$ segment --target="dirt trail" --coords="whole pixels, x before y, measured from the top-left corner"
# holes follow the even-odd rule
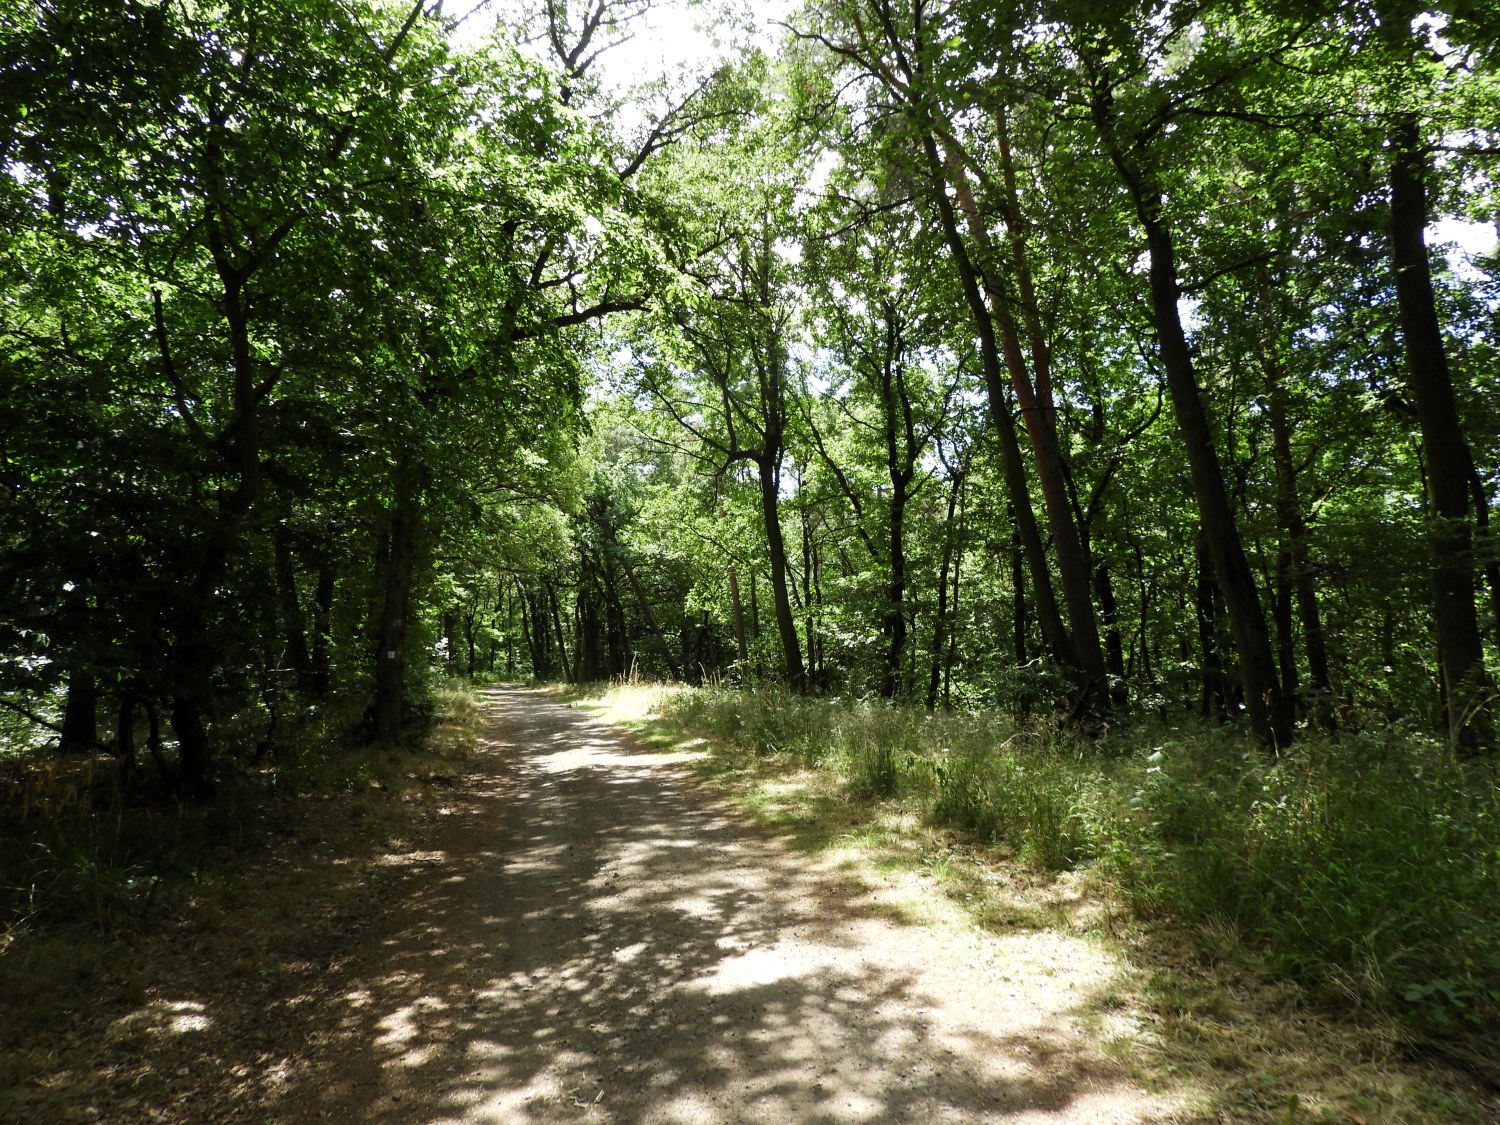
[[[1133,1087],[1105,1051],[1098,1018],[1081,1018],[1110,989],[1110,964],[1087,944],[1058,933],[1009,938],[906,923],[894,897],[794,853],[703,791],[675,756],[658,753],[631,736],[537,693],[503,687],[487,692],[492,721],[475,763],[425,850],[387,856],[383,862],[411,869],[409,900],[390,904],[396,922],[359,985],[338,1000],[342,1065],[321,1070],[327,1081],[301,1105],[311,1119],[433,1124],[566,1122],[671,1125],[872,1122],[1142,1123],[1168,1115],[1169,1105]]]

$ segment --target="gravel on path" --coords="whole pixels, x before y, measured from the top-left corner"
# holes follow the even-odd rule
[[[1106,1000],[1119,967],[1083,938],[1057,932],[994,934],[915,922],[891,889],[797,853],[717,799],[694,779],[682,760],[539,692],[503,686],[485,692],[491,719],[474,764],[430,840],[382,861],[411,871],[382,948],[342,1003],[340,1041],[358,1045],[305,1105],[310,1119],[429,1125],[832,1123],[1143,1123],[1170,1118],[1173,1102],[1132,1084],[1111,1037]]]

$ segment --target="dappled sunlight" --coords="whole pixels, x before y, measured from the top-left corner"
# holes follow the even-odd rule
[[[159,1036],[176,1035],[209,1031],[214,1024],[203,1003],[192,1000],[157,999],[113,1022],[105,1034],[109,1042],[123,1044]]]
[[[791,852],[703,793],[681,768],[682,756],[652,750],[579,711],[518,691],[489,692],[506,703],[507,738],[489,741],[492,753],[514,761],[511,778],[464,788],[427,851],[396,851],[382,859],[408,880],[416,902],[408,925],[390,939],[388,973],[342,993],[350,1047],[366,1044],[368,1074],[328,1086],[321,1103],[368,1120],[438,1124],[571,1122],[649,1123],[1023,1121],[1147,1121],[1166,1106],[1134,1092],[1101,1050],[1098,1033],[1077,1017],[1110,984],[1066,937],[1051,955],[962,932],[909,927],[893,920],[892,889],[868,886]],[[1025,991],[1032,978],[1047,979],[1045,1007]]]

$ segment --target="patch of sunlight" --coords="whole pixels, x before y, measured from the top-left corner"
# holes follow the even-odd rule
[[[383,867],[438,866],[447,862],[447,852],[440,850],[429,850],[425,851],[395,852],[379,856],[372,861],[373,865]]]
[[[806,976],[820,966],[804,953],[798,953],[784,945],[755,949],[723,959],[709,972],[679,985],[688,991],[700,991],[712,995],[722,995],[763,987],[785,980]]]
[[[624,684],[611,687],[594,705],[609,721],[625,723],[642,721],[655,716],[664,701],[682,692],[694,690],[685,685],[677,684],[665,685]]]
[[[614,960],[621,963],[631,963],[649,948],[645,941],[615,949],[611,955]]]
[[[200,1001],[159,999],[114,1021],[105,1033],[106,1042],[116,1045],[138,1043],[150,1038],[204,1031],[212,1027],[212,1020],[205,1012],[205,1007]]]
[[[374,1041],[376,1046],[399,1056],[395,1061],[399,1066],[422,1066],[433,1054],[432,1046],[414,1046],[412,1042],[424,1033],[429,1017],[446,1011],[450,1004],[438,997],[424,996],[395,1010],[377,1022],[379,1033]]]

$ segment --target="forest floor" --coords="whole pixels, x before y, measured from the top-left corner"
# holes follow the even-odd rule
[[[1257,1121],[1397,1125],[1490,1119],[1462,1077],[1400,1060],[1397,1036],[1311,1014],[1283,989],[1122,930],[1109,905],[1078,880],[1039,878],[915,825],[889,824],[807,772],[712,756],[692,740],[649,727],[640,697],[609,712],[642,728],[642,739],[541,691],[489,688],[478,743],[464,758],[310,803],[254,866],[207,873],[168,921],[100,937],[62,933],[15,937],[0,957],[0,1122],[223,1123],[380,1122],[388,1125],[925,1122],[1083,1123]]]

